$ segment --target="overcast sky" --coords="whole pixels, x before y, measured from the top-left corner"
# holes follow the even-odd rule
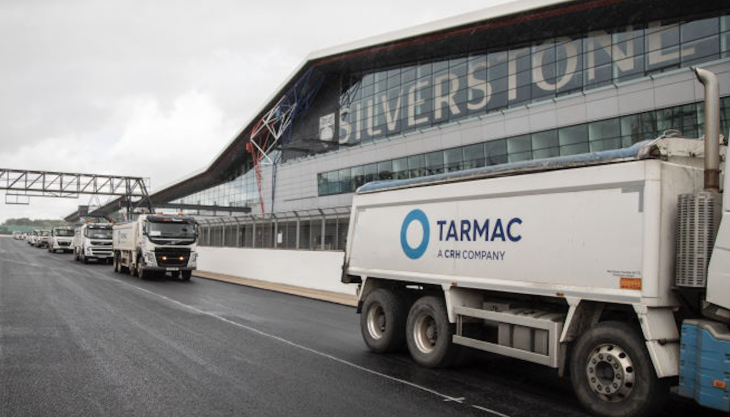
[[[141,1],[26,0],[0,2],[0,167],[151,177],[152,192],[207,166],[303,59],[313,51],[507,2],[507,0],[459,1],[430,0],[308,1],[251,2],[243,1]],[[81,196],[78,200],[34,198],[28,206],[6,205],[4,192],[0,191],[0,223],[11,217],[60,218],[91,202],[91,196]]]

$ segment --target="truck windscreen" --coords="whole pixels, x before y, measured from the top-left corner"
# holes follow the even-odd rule
[[[175,239],[189,239],[194,240],[196,237],[195,228],[193,224],[180,222],[147,222],[146,231],[150,238]]]
[[[94,228],[88,227],[85,232],[85,236],[88,238],[97,239],[112,239],[112,228]]]
[[[74,235],[74,234],[73,230],[63,229],[55,229],[54,231],[54,235],[56,236],[60,236],[69,237]]]
[[[45,231],[41,231],[40,234],[42,236],[48,236],[50,235],[50,231],[44,230]]]

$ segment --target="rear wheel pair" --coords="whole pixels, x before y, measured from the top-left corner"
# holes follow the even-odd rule
[[[386,289],[376,289],[368,295],[363,305],[361,317],[361,330],[364,339],[370,350],[380,353],[396,351],[406,345],[414,361],[423,366],[432,368],[453,366],[463,356],[466,348],[453,344],[452,340],[453,330],[448,320],[444,303],[440,297],[426,296],[419,298],[410,308],[406,294]]]

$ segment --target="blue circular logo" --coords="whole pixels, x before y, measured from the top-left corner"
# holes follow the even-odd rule
[[[428,246],[430,234],[429,222],[427,217],[423,211],[419,209],[414,209],[406,216],[403,222],[401,230],[401,245],[404,252],[409,259],[418,259],[424,254]],[[419,222],[423,229],[423,235],[421,243],[416,247],[414,248],[409,245],[407,239],[407,232],[410,225],[414,221]]]

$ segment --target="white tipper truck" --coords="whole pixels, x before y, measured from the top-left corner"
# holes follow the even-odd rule
[[[175,215],[149,214],[142,214],[134,221],[123,223],[115,224],[113,228],[114,272],[121,272],[127,271],[132,275],[145,279],[154,275],[170,272],[173,278],[181,278],[185,281],[189,281],[197,263],[197,252],[196,248],[197,234],[197,224],[192,217]]]
[[[95,260],[99,262],[111,263],[112,257],[112,223],[86,223],[76,228],[73,243],[73,249],[76,261],[86,263],[90,260]]]
[[[717,80],[713,73],[697,68],[696,74],[705,87],[705,141],[664,137],[625,149],[508,164],[415,179],[377,182],[360,187],[353,200],[342,281],[358,285],[361,332],[368,348],[375,352],[395,351],[406,345],[414,361],[429,368],[455,365],[473,349],[491,352],[556,368],[561,375],[570,375],[577,398],[593,415],[632,417],[650,415],[660,408],[672,385],[678,385],[678,393],[708,407],[730,412],[730,195],[721,191],[721,160],[726,148],[719,143],[719,98]],[[729,176],[724,175],[724,188],[729,187]]]
[[[67,252],[73,252],[72,243],[74,235],[74,229],[70,227],[54,227],[51,231],[48,248],[48,252],[52,252],[55,253],[56,251]]]

